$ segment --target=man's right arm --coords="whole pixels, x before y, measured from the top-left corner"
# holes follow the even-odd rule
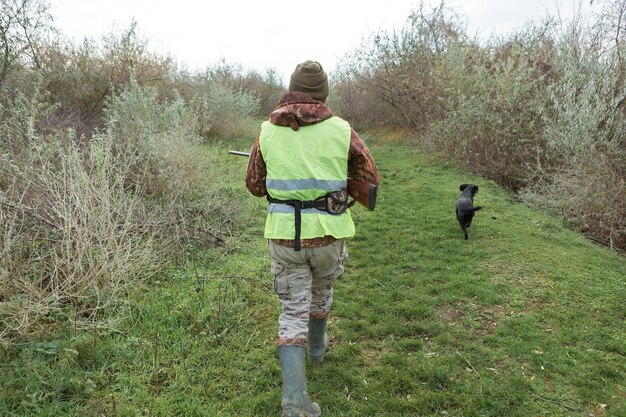
[[[253,196],[261,197],[267,195],[266,183],[267,169],[260,150],[260,131],[253,144],[248,163],[246,175],[246,186]]]

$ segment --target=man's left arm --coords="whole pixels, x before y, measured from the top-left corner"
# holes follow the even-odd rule
[[[376,166],[370,151],[353,128],[351,131],[350,145],[348,159],[348,175],[352,180],[363,181],[363,182],[373,184],[377,186],[381,180]]]

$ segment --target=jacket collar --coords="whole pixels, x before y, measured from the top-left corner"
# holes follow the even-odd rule
[[[277,105],[270,115],[270,123],[279,126],[291,127],[292,130],[297,131],[300,126],[312,125],[325,120],[333,116],[331,109],[325,104],[312,98],[307,94],[299,92],[289,92],[282,96]]]

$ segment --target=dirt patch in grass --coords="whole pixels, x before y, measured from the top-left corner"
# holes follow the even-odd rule
[[[459,325],[468,330],[470,334],[481,336],[493,334],[500,321],[506,316],[506,310],[502,305],[486,306],[473,304],[453,303],[440,306],[437,311],[438,317],[444,322],[449,325]]]
[[[455,303],[453,304],[447,304],[442,306],[438,308],[437,313],[438,317],[443,321],[448,324],[457,324],[467,315],[462,309],[463,305],[460,303]]]
[[[388,347],[380,347],[379,349],[375,348],[365,348],[361,351],[361,355],[364,359],[364,361],[368,367],[376,367],[380,366],[381,362],[381,356],[390,354],[394,351]]]
[[[473,333],[482,336],[494,333],[496,328],[506,313],[505,308],[499,305],[494,306],[478,306],[478,322],[477,320],[478,327],[473,328]]]

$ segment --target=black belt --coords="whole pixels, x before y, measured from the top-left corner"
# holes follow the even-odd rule
[[[269,203],[280,204],[285,204],[294,207],[295,217],[295,227],[294,250],[299,252],[301,249],[301,210],[313,208],[333,214],[340,214],[346,211],[347,205],[347,193],[344,189],[337,192],[330,193],[315,200],[308,201],[294,200],[280,200],[269,196],[268,193],[267,199]]]

